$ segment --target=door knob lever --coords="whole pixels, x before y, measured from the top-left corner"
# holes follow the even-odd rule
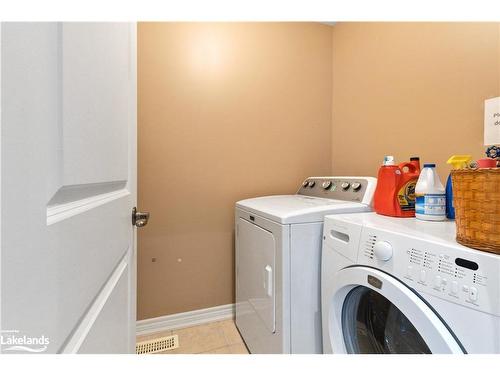
[[[137,227],[143,227],[147,224],[149,220],[150,214],[149,212],[139,212],[135,206],[132,211],[132,225],[136,226]]]

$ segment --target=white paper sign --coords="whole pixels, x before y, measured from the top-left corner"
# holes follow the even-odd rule
[[[484,145],[500,145],[500,96],[495,98],[485,100],[484,125]]]

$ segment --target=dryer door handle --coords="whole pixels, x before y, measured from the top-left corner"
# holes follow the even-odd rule
[[[264,287],[266,291],[266,293],[268,297],[272,297],[273,293],[273,273],[272,268],[270,265],[266,265],[265,270],[265,274]]]

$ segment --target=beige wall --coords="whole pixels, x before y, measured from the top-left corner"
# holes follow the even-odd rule
[[[333,174],[376,175],[384,155],[393,153],[398,161],[408,160],[410,156],[417,155],[425,162],[436,162],[442,179],[446,178],[449,169],[445,162],[451,154],[471,154],[476,158],[483,157],[483,104],[485,99],[500,95],[500,27],[497,23],[340,23],[333,27],[332,163]]]
[[[424,162],[436,162],[443,180],[447,174],[446,160],[453,153],[470,153],[476,158],[482,157],[483,99],[500,96],[500,23],[338,23],[333,27],[317,24],[240,24],[140,23],[138,28],[139,208],[151,211],[151,223],[138,232],[138,320],[233,302],[234,285],[233,212],[235,201],[252,196],[293,192],[305,175],[376,175],[384,154],[394,154],[399,162],[418,154]]]
[[[331,159],[331,94],[332,40],[331,27],[319,24],[240,24],[138,23],[138,86],[139,208],[151,212],[150,225],[138,231],[138,320],[233,302],[234,284],[233,264],[234,258],[233,239],[234,203],[239,199],[268,194],[293,193],[305,176],[329,174]]]

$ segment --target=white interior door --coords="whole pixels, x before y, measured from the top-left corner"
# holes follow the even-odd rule
[[[1,304],[0,326],[4,343],[12,338],[25,336],[37,339],[35,344],[20,343],[0,345],[3,352],[39,351],[44,352],[126,353],[135,351],[136,277],[135,230],[131,223],[131,212],[136,203],[136,25],[128,23],[2,23],[0,36],[1,66]]]

